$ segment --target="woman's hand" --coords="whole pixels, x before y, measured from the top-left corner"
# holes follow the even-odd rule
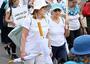
[[[20,56],[23,61],[24,59],[24,58],[26,55],[27,54],[23,51],[21,51]]]
[[[8,23],[14,26],[17,25],[13,22]]]

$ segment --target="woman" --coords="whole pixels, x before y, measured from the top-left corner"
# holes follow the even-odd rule
[[[43,31],[43,38],[46,39],[48,38],[46,38],[48,31],[48,25],[45,19],[44,13],[45,15],[46,11],[46,6],[47,4],[46,3],[42,1],[37,1],[39,2],[34,3],[34,10],[32,14],[32,18],[31,16],[30,21],[25,22],[23,25],[22,34],[21,43],[21,47],[20,48],[21,54],[20,54],[22,59],[24,59],[25,56],[32,55],[30,56],[37,54],[36,56],[29,60],[29,64],[35,64],[33,63],[40,64],[46,64],[44,63],[52,64],[52,61],[50,57],[50,55],[48,52],[46,55],[43,53],[41,53],[45,50],[40,50],[44,48],[42,47],[43,48],[39,47],[43,45],[40,44],[44,43],[49,44],[45,42],[43,42],[42,43],[41,38],[38,26],[38,22],[42,23],[41,24],[41,26],[43,30],[42,33]],[[50,45],[44,45],[48,47],[48,49],[50,48],[48,46]]]
[[[52,48],[53,58],[56,58],[58,62],[58,64],[65,62],[67,59],[66,45],[65,47],[66,43],[66,39],[65,36],[68,31],[67,32],[68,26],[66,29],[65,20],[62,16],[61,18],[61,10],[59,6],[59,4],[52,4],[52,8],[51,11],[52,9],[51,16],[48,21],[50,22],[48,22],[49,24],[49,29],[50,27],[49,32],[49,37],[51,44]]]
[[[68,18],[69,22],[68,20],[69,24],[70,35],[67,39],[67,41],[69,45],[69,47],[70,49],[73,45],[73,40],[80,35],[80,25],[81,27],[79,19],[80,15],[79,17],[80,9],[78,5],[77,0],[69,0],[69,13],[68,11],[69,20]]]
[[[5,20],[8,24],[8,28],[6,30],[7,37],[5,38],[7,38],[7,42],[8,44],[5,48],[9,53],[11,55],[11,59],[13,59],[17,58],[16,53],[16,46],[8,36],[8,35],[10,32],[10,31],[14,29],[15,25],[14,21],[12,17],[12,9],[13,9],[19,6],[19,0],[9,0],[9,7],[6,11],[5,18]],[[10,51],[11,49],[11,53]]]

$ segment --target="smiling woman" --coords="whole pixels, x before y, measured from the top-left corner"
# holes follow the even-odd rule
[[[48,33],[48,29],[49,29],[47,21],[45,19],[47,18],[44,16],[46,12],[46,8],[47,4],[46,4],[45,0],[35,0],[34,6],[34,10],[31,17],[30,16],[30,20],[24,23],[23,24],[22,34],[21,41],[20,52],[21,52],[20,56],[21,54],[21,59],[25,59],[25,56],[30,56],[28,57],[32,59],[27,60],[29,61],[29,64],[35,64],[33,63],[40,64],[53,64],[51,59],[50,56],[50,48],[49,50],[50,45],[49,45],[47,37]],[[31,58],[32,57],[34,58]]]

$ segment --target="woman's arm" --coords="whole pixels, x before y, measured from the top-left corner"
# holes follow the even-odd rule
[[[5,15],[5,21],[9,23],[13,22],[13,21],[10,15],[10,12],[6,12]]]
[[[65,29],[64,27],[65,31],[65,34],[64,32],[65,37],[69,37],[70,34],[69,25],[65,25]]]
[[[25,28],[23,28],[22,31],[21,43],[20,50],[21,54],[21,58],[23,58],[25,55],[25,48],[26,40],[29,30]]]
[[[48,47],[51,48],[51,45],[49,36],[49,32],[48,32],[46,37],[48,38]]]

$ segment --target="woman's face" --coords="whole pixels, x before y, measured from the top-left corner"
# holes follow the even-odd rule
[[[52,12],[52,16],[53,15],[56,17],[60,17],[61,13],[61,12],[58,8],[57,10],[53,10]]]
[[[37,12],[41,15],[46,15],[44,14],[48,11],[46,9],[48,8],[44,7],[42,8]]]
[[[15,0],[14,2],[13,0],[13,5],[18,6],[19,4],[19,0]]]
[[[69,7],[75,7],[77,3],[77,0],[74,0],[69,2]]]

